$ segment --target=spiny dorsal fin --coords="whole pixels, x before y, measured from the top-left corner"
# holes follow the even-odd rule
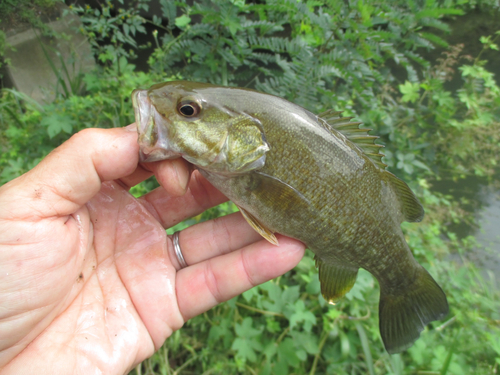
[[[384,170],[387,165],[382,162],[382,157],[386,156],[380,152],[380,148],[385,146],[377,144],[374,141],[380,137],[367,134],[372,129],[363,128],[359,128],[360,122],[353,122],[349,121],[354,117],[341,117],[342,111],[337,111],[329,110],[317,116],[320,123],[323,127],[329,131],[333,128],[343,134],[348,139],[355,144],[378,166]]]

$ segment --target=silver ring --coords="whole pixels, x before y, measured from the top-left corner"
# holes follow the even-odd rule
[[[181,267],[181,269],[186,267],[188,266],[186,262],[182,253],[182,251],[179,244],[179,237],[180,231],[178,231],[173,234],[172,239],[176,257]]]

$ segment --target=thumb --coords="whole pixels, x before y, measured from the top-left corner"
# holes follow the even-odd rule
[[[0,207],[5,214],[23,218],[38,218],[69,215],[77,210],[94,196],[100,190],[102,182],[128,176],[137,168],[139,151],[136,132],[126,128],[116,128],[112,129],[86,129],[74,135],[70,139],[54,150],[33,169],[20,177],[0,187]]]

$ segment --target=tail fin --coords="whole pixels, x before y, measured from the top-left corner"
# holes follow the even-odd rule
[[[449,310],[447,300],[443,291],[428,272],[423,267],[419,266],[416,278],[413,284],[408,289],[402,290],[400,294],[393,293],[387,294],[381,286],[381,292],[379,308],[379,321],[380,331],[386,350],[391,354],[397,353],[407,349],[417,340],[421,332],[429,322],[440,319],[447,315]]]

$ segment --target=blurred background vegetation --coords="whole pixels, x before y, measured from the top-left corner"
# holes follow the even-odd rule
[[[153,3],[148,0],[68,1],[62,15],[77,14],[83,23],[79,30],[88,38],[98,65],[94,71],[77,73],[69,81],[62,70],[54,69],[58,79],[54,101],[40,103],[11,88],[3,88],[0,95],[0,183],[4,183],[35,166],[41,158],[73,134],[86,127],[122,127],[134,121],[130,92],[164,80],[182,79],[248,87],[284,97],[317,113],[333,108],[362,120],[382,141],[388,169],[410,184],[427,210],[423,223],[402,225],[415,256],[437,280],[448,296],[451,313],[442,321],[432,323],[410,350],[392,357],[383,348],[378,329],[378,285],[369,273],[361,271],[354,289],[338,304],[330,307],[320,295],[318,275],[310,252],[292,272],[251,290],[188,322],[183,329],[174,333],[154,356],[141,364],[130,374],[454,374],[497,374],[500,366],[500,288],[495,283],[494,270],[478,265],[476,238],[456,230],[463,224],[475,227],[474,201],[447,195],[435,187],[458,186],[473,178],[491,186],[500,181],[498,170],[500,131],[500,87],[493,71],[500,66],[499,33],[487,24],[498,25],[499,1],[431,0],[341,0],[248,0],[154,1],[157,11],[151,16],[144,15]],[[46,28],[41,20],[60,0],[0,0],[0,58],[10,48],[4,31],[14,24],[23,22],[56,39],[65,37]],[[236,210],[229,202],[178,225],[176,229]],[[135,195],[141,195],[158,185],[151,179],[132,189]]]

